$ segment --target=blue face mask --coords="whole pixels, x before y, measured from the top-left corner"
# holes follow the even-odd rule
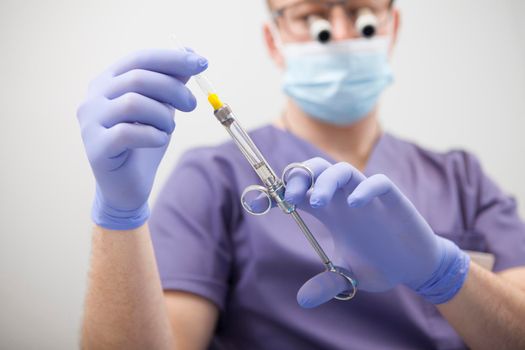
[[[372,39],[355,39],[325,44],[321,44],[317,42],[285,44],[282,51],[286,62],[286,70],[283,83],[284,92],[295,101],[302,110],[309,115],[326,122],[339,125],[349,125],[359,120],[368,114],[375,106],[381,93],[393,80],[392,73],[388,61],[388,38],[377,37]]]

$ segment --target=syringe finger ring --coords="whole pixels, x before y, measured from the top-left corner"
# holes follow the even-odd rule
[[[315,179],[315,176],[312,170],[307,166],[302,163],[298,163],[296,162],[290,164],[284,168],[281,178],[284,184],[286,185],[287,183],[287,178],[291,171],[296,169],[300,169],[305,171],[308,175],[310,179],[310,185],[308,189],[309,189],[313,188]]]
[[[266,188],[262,186],[258,185],[251,185],[246,187],[241,195],[241,203],[244,209],[249,213],[253,215],[264,215],[271,209],[272,205],[272,199]]]

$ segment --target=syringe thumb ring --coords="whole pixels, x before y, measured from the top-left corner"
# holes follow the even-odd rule
[[[344,268],[337,266],[332,266],[328,271],[338,274],[343,277],[347,280],[347,284],[350,288],[334,297],[338,300],[346,301],[351,299],[355,296],[357,292],[357,288],[358,284],[356,279],[352,277],[352,273]]]

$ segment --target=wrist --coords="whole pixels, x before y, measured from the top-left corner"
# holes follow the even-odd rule
[[[469,270],[470,262],[470,257],[451,241],[443,238],[443,251],[442,258],[439,265],[430,278],[419,287],[414,289],[416,293],[432,304],[441,304],[446,302],[453,298],[459,291],[463,285]]]
[[[137,228],[141,226],[146,222],[150,215],[150,211],[148,203],[146,202],[137,208],[130,210],[123,210],[114,208],[110,206],[97,194],[93,202],[92,211],[92,219],[98,226],[112,230],[129,230]]]

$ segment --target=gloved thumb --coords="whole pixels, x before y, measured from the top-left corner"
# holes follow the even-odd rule
[[[324,271],[307,281],[300,289],[297,294],[297,300],[300,306],[304,308],[314,308],[332,299],[337,295],[348,290],[348,282],[344,277],[337,273],[329,271]]]

